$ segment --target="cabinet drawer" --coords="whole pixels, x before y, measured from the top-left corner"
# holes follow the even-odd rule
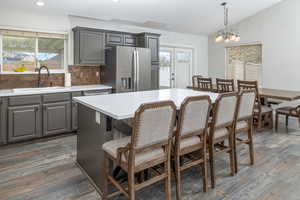
[[[39,95],[34,95],[30,96],[23,96],[13,97],[9,97],[8,102],[9,106],[27,105],[30,104],[40,104],[41,102],[41,96]]]
[[[82,96],[82,92],[72,92],[72,97],[77,97]]]
[[[43,96],[43,99],[45,103],[53,102],[64,101],[70,101],[70,93],[58,93],[56,94],[48,94]]]
[[[137,37],[133,35],[125,35],[124,38],[124,44],[127,46],[137,46]]]
[[[122,34],[114,33],[107,33],[106,36],[106,44],[109,45],[122,45],[123,43],[123,36]]]

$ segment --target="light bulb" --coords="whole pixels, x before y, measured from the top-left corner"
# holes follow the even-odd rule
[[[36,5],[41,7],[45,5],[44,1],[40,0],[37,0],[35,3]]]
[[[216,37],[215,41],[218,42],[219,42],[223,40],[223,36],[220,35]]]
[[[111,0],[115,3],[119,3],[121,1],[119,0]]]
[[[225,39],[226,44],[227,43],[231,40],[227,37],[226,39]]]
[[[240,41],[241,37],[240,39],[240,36],[237,36],[235,39],[235,41],[238,41],[236,42]]]
[[[233,34],[230,36],[230,40],[233,41],[235,41],[237,37],[235,36],[237,35]]]

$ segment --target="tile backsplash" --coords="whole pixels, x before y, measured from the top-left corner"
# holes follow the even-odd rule
[[[69,72],[71,73],[71,77],[72,85],[85,85],[100,84],[100,67],[98,66],[78,66],[74,65],[76,66],[69,66]]]
[[[71,74],[72,85],[85,85],[100,84],[100,67],[96,66],[69,66],[69,71]],[[0,74],[0,89],[26,88],[32,88],[37,86],[38,74]],[[64,86],[64,73],[57,73],[55,74],[51,74],[48,79],[46,74],[42,74],[42,87],[57,86]]]

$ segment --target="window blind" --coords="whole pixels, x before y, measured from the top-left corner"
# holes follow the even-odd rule
[[[67,38],[67,34],[52,33],[36,32],[26,31],[12,30],[4,29],[0,29],[0,34],[3,35],[7,35],[25,37],[30,37],[47,38],[65,39]]]

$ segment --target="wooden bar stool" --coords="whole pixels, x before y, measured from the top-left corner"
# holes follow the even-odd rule
[[[217,88],[217,92],[219,93],[223,93],[234,92],[235,88],[234,84],[234,80],[232,79],[221,79],[217,78],[216,80]]]
[[[214,163],[215,155],[224,152],[228,153],[229,155],[231,173],[232,177],[235,173],[234,160],[234,127],[236,120],[238,104],[238,93],[227,93],[225,94],[221,94],[215,102],[214,106],[213,111],[212,121],[210,125],[209,136],[209,155],[211,175],[211,182],[213,189],[215,186],[215,167]],[[225,141],[228,141],[229,146],[225,146]]]
[[[209,78],[198,77],[198,87],[197,89],[204,91],[212,91],[213,89],[212,80],[213,79]]]
[[[206,149],[207,133],[208,123],[211,105],[211,101],[209,96],[198,96],[194,97],[189,97],[185,99],[181,106],[178,123],[177,130],[175,131],[174,150],[175,169],[176,185],[176,193],[177,199],[181,199],[181,171],[195,166],[202,166],[203,186],[203,190],[205,193],[208,189],[207,184],[207,156]],[[181,163],[182,157],[186,157],[188,161]]]
[[[171,173],[170,164],[173,132],[176,115],[176,105],[171,101],[165,101],[141,105],[139,109],[136,111],[133,123],[133,131],[132,136],[122,138],[117,140],[113,140],[103,144],[103,149],[105,153],[106,171],[105,186],[103,190],[103,200],[108,199],[108,183],[113,184],[120,192],[124,194],[127,199],[134,200],[136,199],[135,194],[136,191],[160,181],[165,180],[165,199],[171,199]],[[119,165],[122,169],[128,173],[128,187],[126,188],[110,175],[109,160],[110,160]],[[165,169],[153,177],[141,183],[137,184],[135,182],[135,174],[159,165]]]
[[[244,90],[255,90],[256,94],[256,100],[255,104],[254,113],[255,124],[257,128],[258,131],[261,131],[265,122],[268,123],[269,128],[272,129],[273,129],[273,109],[270,107],[262,105],[261,100],[259,93],[257,81],[244,81],[238,80],[238,91],[240,92]]]
[[[255,90],[249,90],[247,91],[243,91],[240,93],[239,100],[239,104],[237,120],[235,127],[235,148],[239,145],[242,144],[247,144],[249,147],[250,162],[252,166],[254,163],[254,157],[253,136],[253,123],[254,109],[256,94]],[[236,174],[238,171],[238,161],[236,148],[235,151],[235,166]],[[247,139],[242,139],[238,136],[242,134],[247,134]]]

